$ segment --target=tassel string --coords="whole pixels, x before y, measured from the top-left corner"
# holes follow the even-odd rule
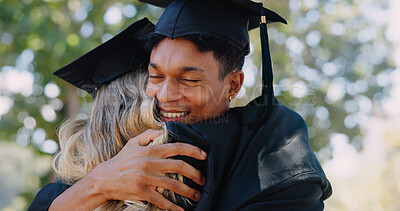
[[[261,16],[260,35],[261,39],[262,57],[262,92],[261,101],[257,105],[262,107],[260,109],[260,114],[255,122],[250,125],[251,128],[259,128],[267,121],[271,114],[273,109],[274,96],[273,81],[273,76],[271,56],[270,54],[267,27],[265,12],[262,8],[261,12]]]

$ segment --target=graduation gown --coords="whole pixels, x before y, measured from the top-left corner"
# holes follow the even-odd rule
[[[219,118],[190,125],[186,125],[179,123],[167,123],[170,131],[177,134],[182,142],[188,140],[196,145],[196,139],[206,141],[212,146],[208,154],[206,171],[207,182],[203,188],[202,197],[196,206],[195,210],[320,210],[324,208],[323,200],[327,199],[332,193],[332,188],[323,171],[319,162],[310,148],[307,131],[307,127],[301,116],[283,105],[276,99],[273,112],[268,121],[259,128],[248,127],[258,114],[259,106],[255,103],[260,99],[256,99],[244,107],[234,108]]]
[[[187,125],[176,122],[167,122],[167,127],[171,135],[169,142],[184,142],[198,146],[209,153],[206,161],[199,161],[191,158],[179,156],[174,157],[185,161],[202,171],[207,180],[203,188],[196,186],[192,181],[186,181],[190,186],[202,191],[202,197],[195,207],[185,207],[189,210],[320,210],[324,208],[323,200],[327,199],[332,193],[332,188],[324,173],[309,144],[306,124],[300,115],[286,107],[276,100],[272,114],[267,122],[259,128],[250,128],[250,124],[258,114],[259,107],[256,99],[244,107],[233,108],[218,118]],[[67,188],[58,182],[46,186],[39,192],[28,210],[47,210],[53,200]]]

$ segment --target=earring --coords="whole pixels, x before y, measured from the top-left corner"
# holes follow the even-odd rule
[[[231,102],[232,98],[232,96],[229,96],[229,102]]]

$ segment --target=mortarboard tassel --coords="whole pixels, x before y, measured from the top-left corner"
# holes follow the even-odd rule
[[[273,83],[273,79],[272,64],[271,57],[269,49],[269,45],[267,27],[266,14],[263,8],[261,10],[260,36],[261,37],[262,59],[262,90],[261,101],[257,103],[261,107],[259,117],[249,126],[252,128],[258,128],[264,124],[267,121],[271,114],[273,109],[274,96]]]

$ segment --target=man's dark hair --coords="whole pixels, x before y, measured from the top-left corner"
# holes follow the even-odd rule
[[[227,40],[208,35],[202,34],[195,34],[191,35],[188,35],[181,37],[194,43],[198,48],[201,53],[204,53],[212,51],[215,59],[218,61],[220,67],[219,78],[222,79],[229,73],[237,70],[241,70],[244,64],[244,60],[245,52],[237,47]],[[146,48],[150,51],[158,45],[165,37],[165,36],[153,33],[146,36]]]

